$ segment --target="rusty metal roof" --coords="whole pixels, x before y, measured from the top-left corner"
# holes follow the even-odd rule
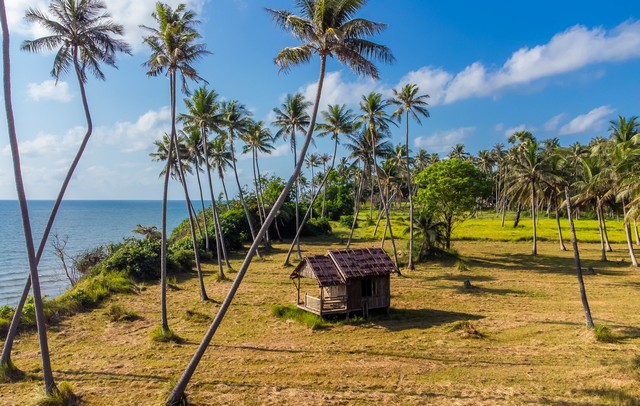
[[[291,279],[301,276],[312,276],[318,281],[320,286],[332,286],[344,284],[347,279],[374,276],[381,276],[388,275],[396,269],[394,264],[383,249],[379,248],[364,248],[354,250],[350,249],[329,251],[328,255],[318,255],[305,258],[295,269],[291,275]]]

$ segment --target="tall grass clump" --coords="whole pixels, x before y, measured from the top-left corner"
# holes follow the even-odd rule
[[[595,339],[599,342],[608,343],[613,343],[617,342],[617,338],[615,336],[610,330],[609,328],[604,325],[600,324],[595,324],[594,329],[594,335]]]
[[[453,323],[447,328],[447,332],[460,332],[460,337],[465,338],[484,338],[484,334],[480,333],[470,321],[465,320],[463,321],[458,321]]]
[[[70,383],[65,381],[60,383],[55,391],[49,395],[48,395],[43,391],[37,394],[33,403],[36,406],[71,406],[80,404],[77,396],[73,392],[73,388]]]
[[[181,344],[184,340],[174,332],[170,328],[166,334],[163,331],[161,325],[151,332],[150,337],[152,341],[165,343],[168,342],[173,342],[177,344]]]
[[[272,315],[283,320],[293,320],[305,325],[312,330],[316,330],[326,328],[328,328],[331,324],[319,316],[290,305],[273,305],[271,310]]]
[[[133,321],[141,318],[136,312],[127,309],[123,306],[118,304],[111,304],[109,308],[107,309],[105,313],[109,318],[111,322]]]

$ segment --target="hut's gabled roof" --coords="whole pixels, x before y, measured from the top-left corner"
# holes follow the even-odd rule
[[[329,251],[329,255],[337,266],[346,279],[373,276],[381,276],[388,275],[395,270],[395,266],[384,250],[380,248],[364,248],[354,250],[350,249]]]
[[[335,265],[331,258],[325,255],[315,255],[317,256],[306,257],[300,262],[291,275],[291,279],[298,277],[298,275],[316,279],[321,287],[328,286],[332,286],[344,284],[344,280]]]
[[[305,257],[303,261],[299,263],[291,275],[292,279],[300,276],[304,277],[308,277],[316,279],[321,287],[344,284],[348,279],[375,276],[383,276],[388,275],[396,269],[394,264],[383,249],[379,248],[364,248],[354,250],[350,249],[329,251],[328,255],[318,255],[309,257]]]

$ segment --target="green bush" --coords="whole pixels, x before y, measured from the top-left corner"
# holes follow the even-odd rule
[[[617,339],[610,330],[609,328],[604,325],[600,324],[595,324],[594,329],[594,337],[598,342],[611,343],[617,342]]]
[[[160,276],[160,252],[161,248],[159,242],[155,242],[148,240],[129,239],[124,243],[111,256],[102,263],[102,269],[107,272],[120,271],[124,271],[136,280],[157,280]],[[168,268],[175,269],[175,265],[170,267],[168,262]]]
[[[314,236],[327,235],[331,234],[332,230],[331,226],[327,218],[315,218],[307,221],[304,226],[302,234],[304,236]]]
[[[103,246],[99,246],[97,247],[83,252],[75,258],[74,263],[76,270],[82,274],[86,274],[94,267],[104,260],[109,257],[110,253],[109,253],[107,248]]]
[[[5,338],[8,332],[10,326],[11,320],[9,319],[0,317],[0,338]]]
[[[295,320],[305,325],[313,330],[323,329],[329,327],[332,323],[327,322],[321,317],[290,305],[272,305],[271,312],[274,317],[286,320]]]
[[[350,228],[352,228],[351,227],[353,223],[353,215],[342,215],[341,217],[340,215],[339,223],[344,226]],[[356,228],[358,228],[358,223],[356,220],[355,227]]]
[[[176,250],[176,248],[172,247],[168,255],[168,260],[173,263],[178,271],[185,272],[191,271],[195,265],[194,253],[192,249],[184,249]]]

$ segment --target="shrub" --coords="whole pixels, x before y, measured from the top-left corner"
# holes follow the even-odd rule
[[[2,338],[6,337],[7,334],[10,326],[11,321],[10,319],[0,318],[0,338]]]
[[[609,343],[613,343],[617,341],[617,339],[610,330],[609,328],[604,325],[600,324],[595,324],[594,329],[594,335],[595,339],[599,342]]]
[[[315,219],[311,219],[306,222],[303,229],[302,236],[313,236],[328,235],[333,231],[329,222],[326,218],[317,218]]]
[[[107,248],[103,246],[99,246],[89,250],[84,251],[74,258],[74,264],[77,271],[83,275],[88,273],[91,269],[100,263],[104,260],[109,257],[109,253]]]
[[[342,215],[344,216],[340,216],[340,221],[339,219],[340,224],[344,226],[349,228],[352,226],[353,222],[353,216],[351,215]],[[356,228],[358,228],[358,223],[356,220],[355,227]]]
[[[77,404],[78,400],[76,396],[73,392],[73,387],[69,383],[65,381],[60,383],[57,388],[51,395],[47,395],[47,394],[43,392],[36,397],[33,404],[37,406],[64,406],[68,405]]]
[[[187,272],[192,270],[195,265],[194,251],[191,248],[187,249],[183,249],[177,250],[173,248],[169,251],[168,258],[175,266],[176,270],[183,272]]]
[[[132,277],[137,280],[155,280],[159,278],[160,274],[160,243],[148,240],[129,239],[116,250],[111,257],[105,260],[102,264],[102,269],[106,271],[123,271]]]

